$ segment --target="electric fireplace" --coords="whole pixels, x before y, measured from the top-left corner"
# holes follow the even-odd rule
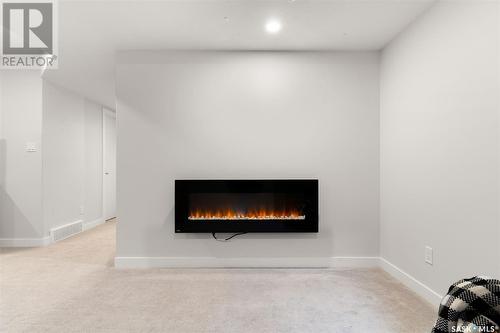
[[[318,232],[318,180],[297,180],[175,180],[175,233],[216,232]]]

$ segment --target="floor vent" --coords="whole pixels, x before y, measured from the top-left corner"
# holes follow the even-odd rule
[[[50,233],[52,238],[52,241],[55,242],[62,240],[71,236],[79,233],[83,231],[83,221],[78,221],[74,222],[55,228],[51,229]]]

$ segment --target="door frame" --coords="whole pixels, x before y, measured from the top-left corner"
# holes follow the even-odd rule
[[[102,214],[104,222],[115,217],[110,217],[106,216],[106,183],[105,179],[106,161],[105,163],[106,155],[106,139],[105,118],[107,117],[114,118],[116,124],[116,112],[111,109],[102,106]],[[115,195],[115,202],[116,200],[116,193]],[[115,169],[116,172],[116,166]],[[115,188],[116,191],[116,185]],[[115,143],[116,145],[116,140]],[[116,157],[115,160],[116,162]],[[116,179],[116,174],[115,177]],[[115,204],[116,206],[116,201]]]

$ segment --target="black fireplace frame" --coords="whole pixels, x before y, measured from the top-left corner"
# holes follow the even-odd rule
[[[209,180],[183,179],[175,181],[175,233],[182,233],[247,232],[284,232],[317,233],[319,225],[318,179],[289,179],[267,180]],[[250,221],[232,221],[224,223],[217,221],[204,220],[200,223],[194,223],[187,218],[189,214],[189,197],[190,193],[303,193],[305,197],[305,220],[299,222],[295,221],[278,221],[274,220],[249,222]]]

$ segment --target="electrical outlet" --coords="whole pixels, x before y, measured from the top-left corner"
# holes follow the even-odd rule
[[[433,265],[433,249],[431,247],[427,246],[425,248],[425,262],[430,265]]]
[[[84,207],[82,204],[80,207],[80,215],[84,215]]]

